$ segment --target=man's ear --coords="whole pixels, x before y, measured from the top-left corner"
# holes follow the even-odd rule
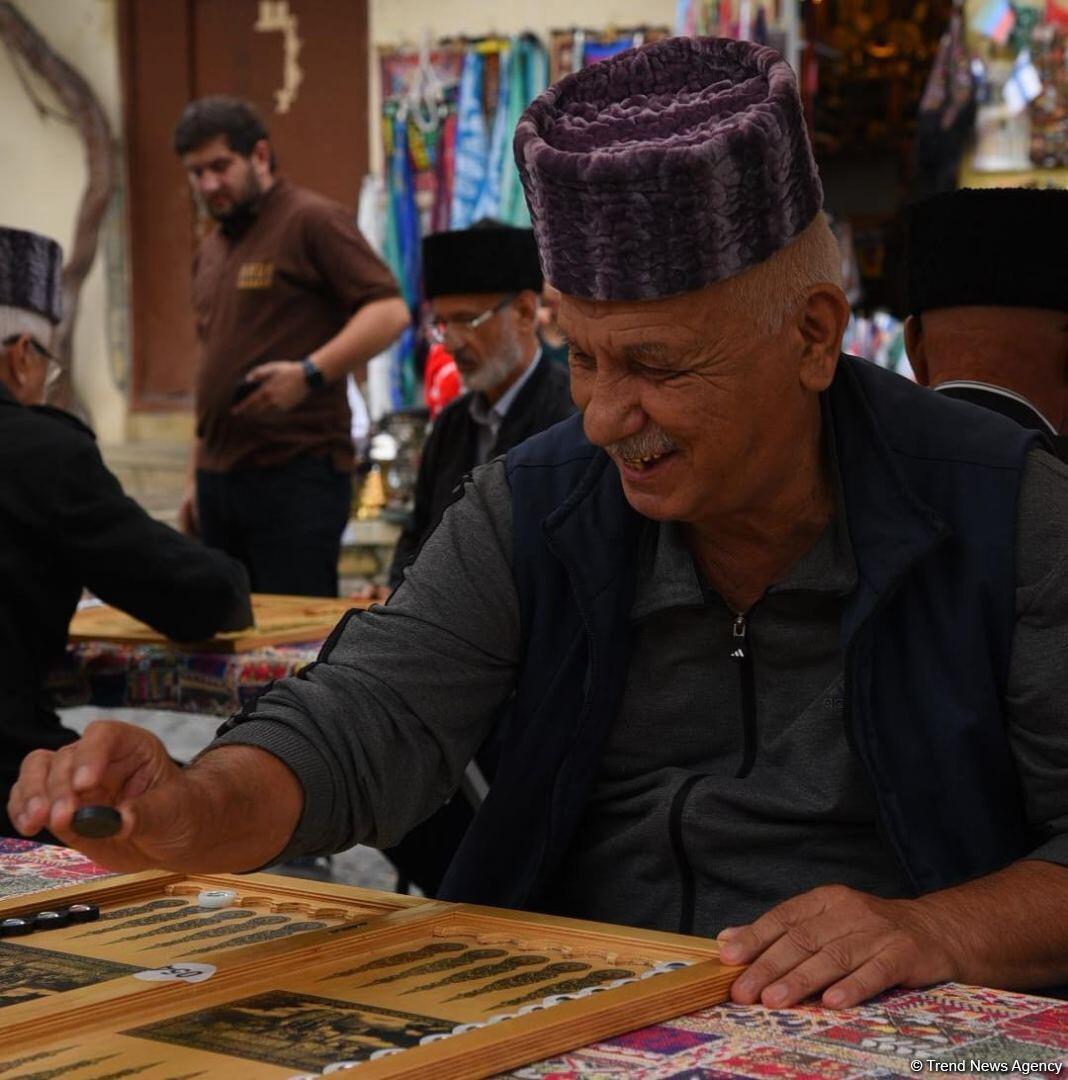
[[[263,138],[257,141],[252,148],[250,157],[258,171],[262,172],[269,175],[273,172],[272,153],[271,145],[268,139]]]
[[[532,331],[537,326],[538,295],[532,290],[522,290],[516,297],[513,303],[517,328],[524,332]]]
[[[842,341],[850,316],[850,306],[842,290],[833,284],[819,284],[809,289],[797,315],[797,327],[802,340],[800,379],[806,389],[816,392],[824,391],[832,381],[841,350]]]
[[[904,323],[904,337],[906,352],[917,382],[921,385],[930,386],[929,370],[922,327],[921,316],[908,315]]]
[[[7,348],[8,369],[15,390],[21,390],[28,384],[31,375],[30,364],[30,354],[32,346],[28,335],[22,334]]]

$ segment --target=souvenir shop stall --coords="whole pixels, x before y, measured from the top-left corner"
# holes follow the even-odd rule
[[[1062,0],[979,0],[911,5],[912,18],[877,21],[879,4],[864,3],[851,12],[833,9],[834,0],[809,5],[807,63],[816,52],[815,75],[807,71],[806,94],[812,93],[815,144],[830,207],[847,234],[852,232],[857,272],[856,292],[850,296],[857,310],[845,348],[908,374],[897,316],[902,313],[899,210],[906,201],[958,187],[1068,186],[1068,5]],[[873,176],[869,188],[861,181],[866,163]]]
[[[1068,3],[1063,0],[978,0],[966,9],[965,40],[972,70],[975,104],[975,139],[962,164],[961,186],[1068,186]]]

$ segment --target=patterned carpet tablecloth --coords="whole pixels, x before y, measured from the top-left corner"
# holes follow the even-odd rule
[[[875,1080],[922,1075],[1068,1075],[1068,1003],[1037,996],[946,983],[923,991],[892,991],[861,1007],[834,1012],[813,1006],[782,1010],[725,1004],[605,1041],[507,1074],[520,1080],[829,1080]],[[0,897],[96,879],[109,873],[76,852],[22,840],[0,839]]]
[[[833,1011],[813,1006],[782,1010],[726,1004],[596,1044],[508,1074],[522,1080],[740,1080],[744,1078],[774,1078],[778,1080],[849,1080],[953,1074],[1068,1075],[1068,1003],[1041,997],[947,983],[922,991],[892,991],[859,1008]]]
[[[29,840],[0,837],[0,900],[24,894],[70,885],[76,885],[111,875],[112,871],[102,868],[77,851],[53,845],[41,845]]]
[[[272,681],[291,675],[316,659],[321,642],[296,645],[276,646],[239,654],[189,653],[158,646],[85,643],[69,646],[63,664],[54,669],[47,683],[58,708],[92,704],[104,708],[131,707],[229,716]]]

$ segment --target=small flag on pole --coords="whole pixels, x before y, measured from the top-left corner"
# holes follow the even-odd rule
[[[975,30],[1000,45],[1006,42],[1016,22],[1015,14],[1008,0],[989,0],[976,17],[973,24]]]
[[[1029,50],[1023,49],[1019,54],[1015,62],[1011,73],[1003,88],[1003,100],[1011,115],[1021,114],[1027,105],[1041,94],[1043,86],[1040,76],[1031,59]]]

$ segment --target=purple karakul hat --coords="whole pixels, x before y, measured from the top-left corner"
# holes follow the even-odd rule
[[[773,49],[727,38],[668,38],[588,66],[548,88],[525,111],[516,129],[514,148],[546,279],[563,293],[596,300],[648,300],[684,293],[742,273],[786,246],[808,226],[822,207],[822,189],[808,139],[794,74],[787,62]]]

